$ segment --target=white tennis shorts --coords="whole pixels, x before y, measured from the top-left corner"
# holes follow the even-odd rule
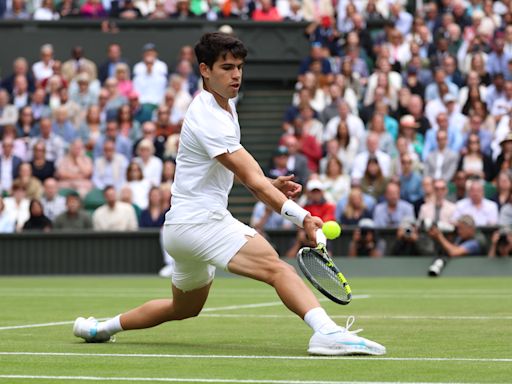
[[[229,262],[247,241],[246,235],[253,237],[257,234],[256,230],[242,223],[229,214],[220,219],[201,224],[165,224],[163,231],[163,244],[165,249],[175,260],[175,266],[172,276],[173,284],[182,291],[189,291],[203,287],[213,280],[216,267],[226,270]]]

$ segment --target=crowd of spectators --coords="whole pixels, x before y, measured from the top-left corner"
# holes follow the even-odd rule
[[[172,68],[158,58],[157,46],[150,43],[143,46],[140,61],[130,66],[122,54],[122,48],[118,43],[109,44],[104,62],[96,63],[87,58],[80,45],[73,48],[69,59],[60,60],[54,56],[53,47],[47,43],[40,48],[40,60],[32,64],[22,57],[14,59],[12,71],[0,80],[0,233],[30,230],[133,230],[146,227],[161,227],[170,202],[171,188],[174,177],[177,144],[184,113],[201,84],[195,70],[192,47],[188,46],[182,48]]]
[[[311,45],[309,54],[301,63],[291,104],[284,114],[282,126],[283,134],[279,144],[284,147],[272,159],[272,164],[281,164],[280,174],[295,173],[307,191],[310,180],[319,180],[317,188],[323,190],[323,204],[335,207],[333,219],[347,225],[364,224],[364,237],[359,230],[355,232],[350,254],[357,255],[358,242],[378,245],[378,241],[365,240],[367,233],[382,228],[397,228],[402,238],[409,221],[421,228],[428,228],[425,232],[439,249],[443,231],[430,230],[432,226],[446,230],[468,224],[470,220],[459,221],[461,217],[470,217],[476,226],[511,226],[512,134],[512,2],[505,0],[449,0],[414,2],[395,0],[336,1],[334,7],[329,0],[317,2],[331,4],[305,31]],[[299,201],[307,208],[312,199],[308,191]],[[381,250],[375,248],[364,253],[373,256],[382,255]],[[485,247],[478,250],[480,254],[488,252]]]

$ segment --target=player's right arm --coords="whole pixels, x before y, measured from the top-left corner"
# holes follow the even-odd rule
[[[287,197],[266,178],[261,168],[254,158],[243,148],[234,152],[228,153],[224,153],[216,157],[218,161],[235,174],[238,178],[258,199],[277,212],[281,213],[283,205],[288,201]],[[323,223],[321,219],[307,214],[304,219],[303,226],[307,234],[309,239],[315,239],[315,235],[316,229],[321,228]]]

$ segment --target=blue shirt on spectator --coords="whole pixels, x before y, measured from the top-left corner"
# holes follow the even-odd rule
[[[408,202],[414,203],[420,200],[424,196],[424,192],[422,188],[422,177],[417,171],[413,171],[408,175],[400,175],[400,198]]]
[[[374,210],[373,219],[376,227],[397,227],[404,218],[415,218],[414,210],[413,205],[403,200],[399,200],[395,209],[392,213],[388,209],[388,203],[385,201],[377,205]]]
[[[348,202],[348,195],[346,196],[341,198],[337,203],[335,212],[335,216],[338,221],[342,215]],[[376,205],[376,199],[372,196],[368,194],[364,193],[363,194],[363,201],[366,208],[371,215]]]

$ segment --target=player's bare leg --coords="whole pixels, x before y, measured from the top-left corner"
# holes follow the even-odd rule
[[[102,342],[109,341],[114,334],[123,330],[143,329],[153,327],[168,321],[181,320],[196,316],[200,313],[207,299],[211,285],[211,283],[199,289],[185,292],[172,285],[173,299],[160,299],[148,301],[140,306],[125,313],[103,322],[99,322],[93,318],[84,319],[80,317],[75,321],[74,330],[75,336],[80,337],[89,342]]]

